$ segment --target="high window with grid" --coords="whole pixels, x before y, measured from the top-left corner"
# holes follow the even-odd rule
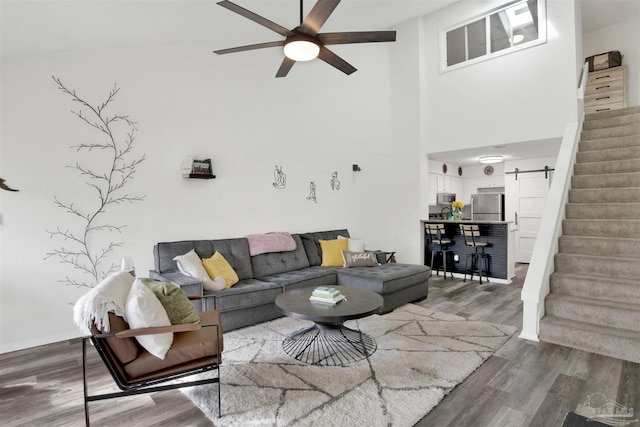
[[[447,71],[540,44],[546,42],[546,29],[545,0],[522,0],[506,4],[483,15],[445,29],[441,30],[441,70]]]

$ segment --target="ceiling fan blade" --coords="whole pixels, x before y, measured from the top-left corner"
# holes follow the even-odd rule
[[[287,57],[285,57],[276,75],[277,78],[281,77],[285,77],[291,69],[295,63],[295,61]]]
[[[268,42],[243,46],[225,49],[213,51],[219,55],[238,52],[274,47],[283,46],[285,41],[275,41],[273,42]]]
[[[238,14],[259,24],[283,36],[290,36],[295,34],[288,29],[248,10],[227,0],[224,0],[217,3],[219,5]]]
[[[358,70],[334,53],[328,49],[322,46],[319,53],[318,58],[329,64],[348,75],[352,74],[354,72]]]
[[[340,0],[318,0],[312,9],[300,25],[299,30],[304,33],[312,36],[316,36],[328,18],[340,2]]]
[[[386,42],[394,42],[396,39],[396,31],[366,31],[362,32],[344,32],[326,33],[318,34],[317,39],[324,45],[346,44],[357,43]]]
[[[269,47],[276,47],[284,45],[284,41],[278,41],[276,42],[271,42],[263,43],[251,44],[244,46],[233,47],[226,49],[214,50],[213,53],[217,53],[219,55],[223,55],[226,53],[245,52],[243,51],[250,50],[263,49]]]

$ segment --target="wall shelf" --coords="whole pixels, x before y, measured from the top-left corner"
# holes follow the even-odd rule
[[[212,161],[209,159],[197,160],[192,157],[188,157],[184,159],[182,169],[182,174],[183,178],[196,179],[213,179],[217,177],[213,172]]]

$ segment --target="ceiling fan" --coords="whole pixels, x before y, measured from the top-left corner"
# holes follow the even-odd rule
[[[340,0],[319,0],[303,21],[303,0],[300,0],[300,25],[290,30],[229,1],[225,0],[217,3],[219,5],[259,24],[285,37],[283,40],[249,45],[214,51],[218,55],[265,48],[283,46],[285,57],[275,77],[285,77],[297,61],[306,61],[318,58],[348,75],[356,71],[356,68],[324,46],[328,45],[379,42],[392,42],[396,40],[396,31],[335,32],[331,33],[319,33],[320,29],[340,2]]]

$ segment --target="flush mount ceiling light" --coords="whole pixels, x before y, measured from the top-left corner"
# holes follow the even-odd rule
[[[513,44],[517,44],[521,42],[525,39],[525,36],[521,34],[518,34],[513,36]]]
[[[316,42],[314,38],[300,34],[288,37],[287,38],[284,45],[284,53],[287,58],[296,61],[309,61],[315,59],[318,55],[320,51],[320,47]]]
[[[483,164],[499,163],[503,161],[503,156],[499,155],[490,155],[488,156],[483,156],[479,157],[479,162]]]

